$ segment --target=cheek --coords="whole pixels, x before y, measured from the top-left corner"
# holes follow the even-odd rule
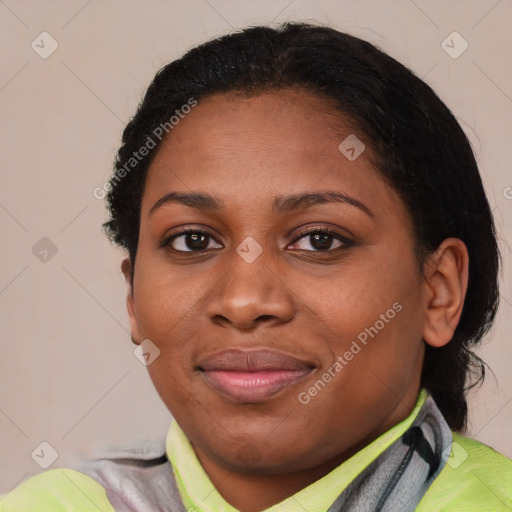
[[[350,265],[341,268],[319,284],[312,281],[304,285],[302,297],[307,297],[308,305],[321,314],[323,322],[344,339],[356,337],[361,332],[377,324],[377,331],[390,331],[389,326],[392,325],[394,329],[401,325],[400,318],[406,316],[402,312],[407,304],[409,314],[421,305],[418,301],[420,278],[414,263],[402,257],[392,256],[374,258],[370,257],[362,258]]]
[[[162,343],[164,339],[172,336],[174,330],[181,328],[185,324],[190,321],[190,317],[196,314],[196,305],[205,293],[205,289],[198,280],[185,277],[186,272],[179,269],[172,271],[160,254],[143,254],[138,261],[144,263],[136,270],[134,287],[135,309],[136,316],[141,335],[151,339],[156,343]]]
[[[183,371],[182,364],[171,365],[165,354],[156,359],[147,369],[150,377],[157,392],[162,400],[173,415],[177,412],[187,410],[193,402],[198,400],[193,394],[187,382],[187,378]]]
[[[338,393],[355,392],[365,394],[366,390],[372,393],[379,387],[385,392],[386,384],[396,390],[410,379],[416,367],[422,344],[421,335],[423,327],[421,287],[421,279],[414,258],[392,253],[380,258],[360,260],[358,268],[348,267],[328,281],[328,286],[308,291],[311,308],[321,312],[322,322],[331,334],[327,342],[332,359],[331,370],[337,375],[333,389],[338,387]],[[332,365],[337,361],[341,363],[333,370]]]

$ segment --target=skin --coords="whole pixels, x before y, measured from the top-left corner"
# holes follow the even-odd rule
[[[147,369],[158,393],[190,440],[206,472],[224,498],[242,512],[257,512],[281,501],[328,473],[351,455],[409,415],[418,396],[425,343],[440,347],[450,341],[460,316],[467,285],[468,251],[459,239],[446,239],[421,269],[415,255],[411,217],[396,192],[386,184],[372,164],[370,144],[340,113],[334,113],[325,100],[305,91],[291,89],[244,98],[231,93],[213,95],[201,101],[168,135],[150,167],[142,201],[139,245],[134,269],[127,258],[121,266],[129,286],[127,302],[134,342],[150,339],[162,353]],[[314,364],[315,370],[305,379],[260,403],[235,403],[212,388],[197,369],[199,359],[227,348],[274,348]],[[307,405],[300,402],[297,395],[307,390],[347,351],[360,332],[371,326],[397,302],[403,307]],[[272,203],[276,196],[319,191],[338,191],[364,204],[371,214],[349,203],[332,202],[284,213],[273,212]],[[153,205],[167,193],[192,191],[213,195],[223,203],[217,211],[202,210],[176,202],[168,202],[150,212]],[[179,228],[208,230],[203,251],[191,252],[184,235],[161,247]],[[337,147],[352,132],[366,144],[366,150],[354,161],[349,161]],[[262,247],[262,253],[249,264],[235,250],[249,236]],[[326,251],[311,236],[318,227],[329,227],[350,243],[328,236]],[[310,236],[297,231],[307,227]]]

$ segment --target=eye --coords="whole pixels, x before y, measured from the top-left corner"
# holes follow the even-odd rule
[[[305,231],[289,247],[293,248],[293,245],[298,244],[300,245],[295,249],[313,252],[327,252],[339,249],[347,248],[355,244],[352,241],[333,230],[326,228],[318,228]],[[164,240],[160,246],[167,247],[177,252],[199,252],[214,249],[222,248],[222,245],[218,244],[209,232],[202,230],[190,230],[183,229],[179,233],[171,235]]]
[[[175,234],[167,238],[162,242],[162,246],[166,246],[178,252],[197,252],[209,249],[213,249],[222,248],[222,246],[217,244],[212,246],[214,240],[211,234],[205,231],[199,230],[182,230],[179,234]]]
[[[297,249],[316,252],[324,252],[351,247],[355,243],[333,230],[326,228],[316,228],[302,233],[300,237],[293,244],[302,243]]]

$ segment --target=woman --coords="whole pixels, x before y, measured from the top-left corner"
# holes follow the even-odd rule
[[[470,145],[455,118],[430,88],[403,66],[368,43],[332,29],[296,23],[277,28],[255,27],[202,44],[159,71],[124,133],[107,196],[111,217],[105,228],[111,239],[128,250],[121,267],[128,285],[127,304],[133,339],[159,394],[173,416],[162,458],[94,460],[79,471],[56,469],[28,479],[4,499],[0,510],[235,511],[471,511],[512,509],[512,461],[484,445],[459,434],[467,422],[466,388],[483,377],[483,364],[471,351],[490,327],[497,309],[499,256],[493,220]]]

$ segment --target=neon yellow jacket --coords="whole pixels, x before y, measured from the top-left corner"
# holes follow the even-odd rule
[[[503,512],[512,511],[512,461],[482,443],[452,432],[453,439],[451,456],[416,508],[416,512]],[[72,469],[53,469],[30,478],[0,499],[0,512],[87,512],[91,511],[116,512],[108,498],[106,489],[90,476]],[[174,494],[180,507],[182,501],[186,510],[215,512],[235,510],[217,492],[206,475],[181,429],[174,423],[169,430],[166,446],[167,456],[172,464],[170,479],[164,478],[164,487],[172,480],[172,470],[177,486]],[[307,509],[316,512],[325,512],[339,493],[339,488],[332,490],[342,479],[344,487],[381,454],[410,427],[426,398],[426,393],[422,391],[415,408],[409,417],[385,433],[310,487]],[[265,512],[291,511],[297,509],[296,503],[307,495],[307,488],[287,500],[269,508]],[[217,493],[208,506],[198,506],[197,494],[204,495]],[[122,473],[121,488],[132,496],[137,493],[135,487],[125,486],[126,478]],[[322,496],[321,499],[311,501],[311,496]],[[187,462],[180,465],[180,460]]]
[[[501,455],[490,448],[478,442],[454,433],[454,447],[467,451],[468,457],[460,467],[454,469],[448,463],[421,501],[416,512],[481,512],[485,511],[502,512],[512,511],[512,461]],[[30,478],[0,501],[0,512],[99,512],[115,512],[106,495],[105,489],[93,479],[77,471],[69,469],[53,469]]]

